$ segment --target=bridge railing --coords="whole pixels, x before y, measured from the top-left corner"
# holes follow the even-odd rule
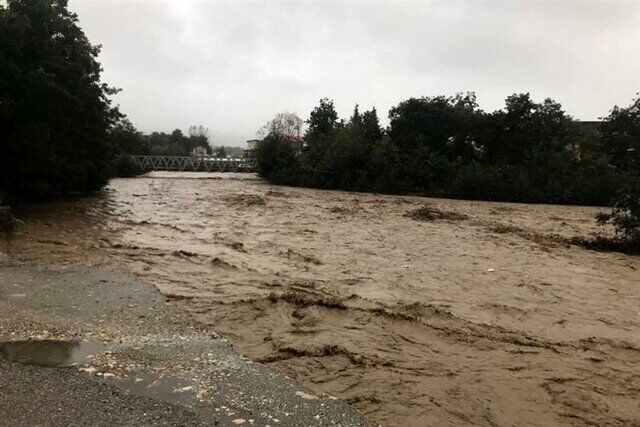
[[[206,172],[254,172],[256,167],[254,158],[222,158],[207,156],[172,156],[150,155],[126,155],[136,167],[143,171],[183,171]]]

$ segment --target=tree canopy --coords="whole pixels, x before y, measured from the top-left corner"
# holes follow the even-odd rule
[[[91,44],[77,23],[77,16],[68,10],[66,0],[9,0],[5,6],[0,6],[0,140],[3,144],[0,159],[0,191],[7,199],[32,200],[52,195],[70,192],[86,192],[100,189],[108,179],[112,152],[108,132],[121,115],[108,98],[117,91],[101,81],[101,67],[97,59],[101,47]]]
[[[305,122],[294,113],[288,112],[283,112],[277,114],[273,119],[269,121],[258,130],[257,136],[263,138],[270,133],[276,133],[289,138],[299,138],[302,133],[302,128]]]
[[[551,99],[536,103],[528,93],[513,94],[505,99],[505,108],[489,113],[479,110],[474,92],[454,95],[414,98],[401,102],[389,111],[389,127],[382,129],[375,108],[364,112],[356,105],[350,119],[339,121],[333,102],[324,97],[310,114],[304,144],[286,144],[279,138],[268,138],[269,143],[260,143],[257,153],[261,174],[273,182],[324,188],[399,193],[414,193],[437,196],[506,201],[586,204],[608,204],[621,190],[640,187],[640,179],[638,170],[640,149],[640,104],[637,100],[628,108],[615,107],[600,127],[582,124],[566,114],[559,103]],[[275,152],[285,153],[280,157],[274,156]]]
[[[602,126],[603,144],[604,148],[615,166],[620,169],[635,175],[640,175],[640,93],[638,96],[627,108],[622,108],[615,106],[611,111],[609,116],[605,118]]]

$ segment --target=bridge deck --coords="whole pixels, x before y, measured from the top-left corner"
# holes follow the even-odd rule
[[[220,158],[204,156],[166,156],[144,155],[132,155],[128,156],[137,167],[144,171],[183,171],[206,172],[255,172],[255,159],[245,158]]]

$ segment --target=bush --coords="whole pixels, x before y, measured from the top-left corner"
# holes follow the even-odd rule
[[[16,219],[9,208],[4,206],[0,206],[0,233],[10,233],[18,230],[22,223],[21,221]]]
[[[601,224],[611,223],[615,227],[616,233],[629,243],[640,248],[640,193],[626,194],[619,198],[615,204],[611,213],[601,213],[597,215],[597,221]]]
[[[139,175],[144,173],[133,161],[130,156],[126,155],[121,155],[116,157],[113,163],[112,172],[112,176],[117,177],[131,177]]]

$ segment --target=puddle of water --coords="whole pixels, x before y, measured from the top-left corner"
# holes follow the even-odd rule
[[[93,356],[100,353],[106,349],[103,343],[87,341],[37,340],[27,340],[25,341],[12,341],[0,342],[0,353],[4,355],[8,360],[24,364],[54,367],[66,367],[89,362],[89,356]]]
[[[174,404],[186,407],[193,411],[208,425],[232,425],[232,418],[228,415],[214,411],[209,404],[203,404],[198,396],[198,387],[192,382],[186,379],[167,374],[152,372],[140,372],[134,375],[123,378],[117,378],[113,380],[115,386],[129,394],[149,397]]]
[[[117,385],[127,393],[146,396],[173,403],[187,405],[195,402],[195,391],[190,383],[182,379],[172,376],[148,372],[118,380]]]

